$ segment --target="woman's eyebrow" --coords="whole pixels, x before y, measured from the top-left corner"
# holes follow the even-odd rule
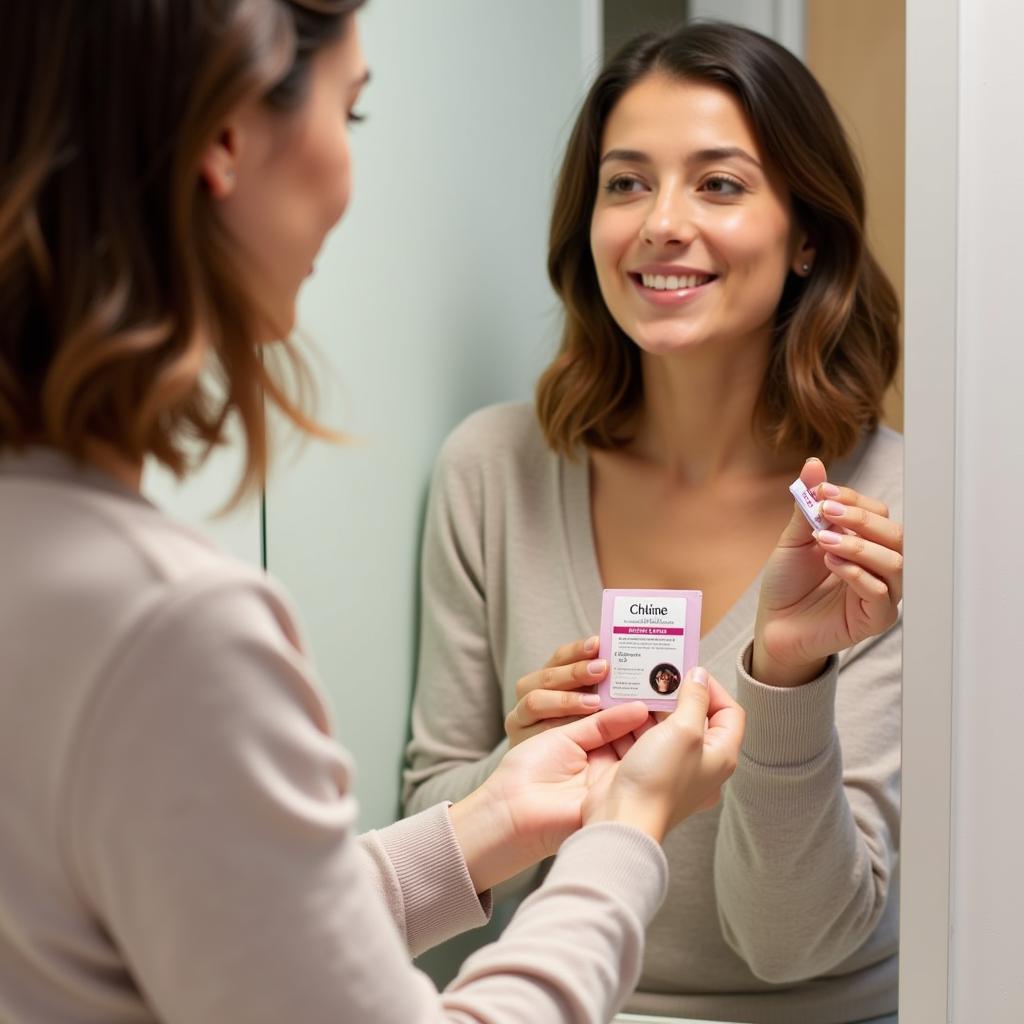
[[[747,151],[739,147],[728,146],[724,147],[713,147],[700,150],[690,155],[688,159],[688,163],[705,163],[734,158],[739,158],[751,164],[759,170],[763,171],[763,167],[757,159]]]
[[[619,160],[619,161],[635,163],[650,163],[650,157],[645,153],[639,150],[619,149],[612,149],[602,156],[599,167],[608,161]]]
[[[747,151],[740,147],[730,146],[704,148],[688,156],[686,162],[692,164],[700,164],[735,158],[744,160],[762,172],[763,168],[757,159]],[[601,157],[600,166],[609,161],[620,161],[632,163],[651,163],[651,157],[643,151],[628,149],[611,149]]]

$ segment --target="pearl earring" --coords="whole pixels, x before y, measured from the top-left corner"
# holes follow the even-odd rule
[[[801,265],[801,269],[804,274],[808,274],[811,268],[810,264],[806,263]]]

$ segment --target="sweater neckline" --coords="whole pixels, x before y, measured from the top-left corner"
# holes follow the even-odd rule
[[[581,448],[571,457],[557,456],[558,487],[562,516],[562,538],[575,610],[583,635],[598,634],[600,626],[588,609],[599,608],[604,585],[597,560],[591,504],[591,461],[587,449]],[[763,575],[763,565],[753,580],[720,620],[700,640],[702,662],[710,661],[734,644],[741,633],[748,631],[755,615],[758,595]],[[848,455],[834,462],[830,468],[830,477],[856,488],[864,455],[872,435],[866,434]]]
[[[44,446],[33,446],[19,452],[0,452],[0,477],[28,479],[72,485],[117,496],[144,507],[154,508],[153,504],[139,492],[132,489],[105,472],[87,463],[76,461],[60,450]]]
[[[586,609],[600,606],[600,596],[604,588],[597,559],[591,504],[591,464],[587,450],[581,450],[573,459],[559,455],[560,491],[563,514],[563,534],[573,594],[584,633],[596,635],[601,623],[592,621]],[[763,570],[760,570],[755,578],[719,621],[700,640],[702,662],[714,659],[719,652],[729,647],[744,629],[748,629],[754,613]],[[585,600],[585,595],[596,595],[596,599]]]

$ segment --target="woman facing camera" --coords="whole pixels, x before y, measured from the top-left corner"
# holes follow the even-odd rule
[[[261,484],[266,466],[265,400],[309,431],[317,429],[266,368],[267,345],[290,334],[299,290],[326,236],[347,208],[351,185],[348,125],[367,74],[355,19],[360,0],[15,0],[5,5],[0,58],[0,744],[4,757],[0,826],[0,1020],[23,1022],[339,1022],[597,1022],[609,1019],[636,982],[646,925],[663,898],[667,868],[659,843],[672,827],[715,796],[738,758],[743,712],[703,669],[688,675],[678,713],[650,729],[643,704],[627,704],[516,746],[478,790],[385,829],[357,837],[350,756],[334,742],[325,700],[290,603],[278,586],[166,517],[139,494],[143,463],[150,456],[183,474],[187,440],[222,444],[227,420],[238,416],[248,445],[244,484]],[[488,918],[491,886],[558,850],[555,868],[499,944],[480,951],[443,995],[410,964],[410,955]],[[341,709],[341,732],[360,728],[350,709]]]
[[[689,821],[667,844],[671,893],[652,926],[634,1011],[735,1021],[831,1024],[879,1017],[896,1011],[901,577],[901,438],[879,425],[882,399],[898,360],[898,309],[894,291],[865,244],[863,183],[850,146],[820,86],[795,56],[759,34],[724,24],[699,24],[630,42],[599,75],[582,106],[563,163],[550,231],[549,273],[566,315],[560,350],[540,380],[535,405],[502,405],[472,415],[448,440],[439,459],[429,508],[423,560],[423,622],[406,794],[410,811],[462,795],[487,778],[509,747],[594,712],[607,665],[596,657],[602,588],[700,589],[703,593],[701,659],[747,710],[747,735],[738,768],[719,806]],[[826,528],[812,530],[787,489],[798,475],[822,504]]]

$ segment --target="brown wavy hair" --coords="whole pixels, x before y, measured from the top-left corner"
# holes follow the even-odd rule
[[[601,449],[627,444],[635,415],[643,401],[640,350],[615,322],[602,299],[590,248],[590,222],[597,189],[602,134],[609,114],[626,91],[652,73],[728,89],[742,107],[767,158],[787,186],[794,217],[815,244],[814,274],[804,279],[790,272],[778,307],[771,351],[753,423],[772,449],[812,452],[829,460],[847,452],[880,421],[883,396],[896,371],[899,355],[899,305],[895,290],[866,245],[864,187],[856,158],[826,95],[809,70],[785,48],[756,32],[724,23],[698,21],[669,34],[647,34],[629,42],[603,69],[585,98],[570,138],[557,185],[549,241],[548,275],[564,306],[565,319],[559,353],[540,379],[536,395],[539,420],[553,449],[571,455],[580,444]]]
[[[328,435],[302,408],[311,396],[312,377],[291,340],[275,347],[290,375],[279,379],[267,367],[257,337],[265,318],[238,268],[240,254],[200,181],[201,158],[232,109],[260,97],[273,109],[286,113],[302,104],[314,53],[343,35],[359,0],[16,0],[5,6],[0,61],[0,450],[44,443],[81,460],[90,442],[101,441],[135,463],[151,454],[180,476],[190,467],[189,444],[200,442],[202,458],[225,439],[226,424],[237,413],[248,454],[236,498],[263,482],[269,457],[264,405],[267,400],[303,431]]]

